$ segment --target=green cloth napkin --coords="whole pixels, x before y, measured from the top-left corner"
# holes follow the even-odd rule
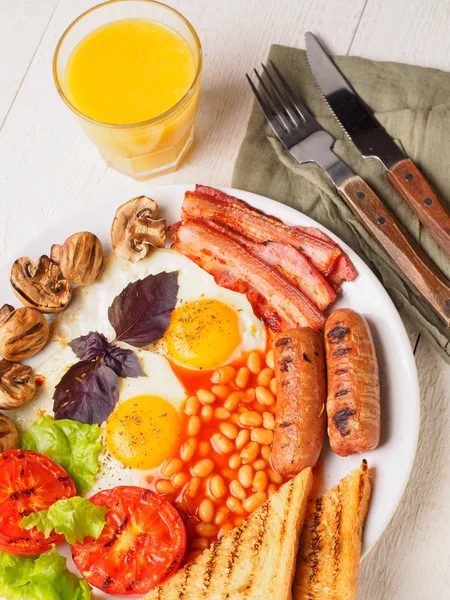
[[[299,165],[281,146],[266,123],[259,107],[255,102],[233,173],[233,187],[255,192],[289,205],[308,215],[338,235],[365,261],[379,278],[402,315],[408,317],[446,359],[450,363],[450,333],[377,243],[357,220],[319,167],[313,164]],[[450,202],[450,73],[430,69],[395,63],[379,63],[355,57],[337,57],[335,61],[363,99],[371,108],[380,122],[431,182],[444,201]],[[377,160],[365,160],[345,135],[318,91],[309,69],[304,51],[297,49],[274,45],[270,50],[269,56],[281,70],[289,82],[325,129],[337,138],[334,149],[341,158],[374,189],[446,276],[450,279],[450,261],[415,217],[405,202],[389,184],[386,173]]]

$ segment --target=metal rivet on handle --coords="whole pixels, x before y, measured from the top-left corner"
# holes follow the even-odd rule
[[[432,199],[428,197],[424,199],[424,203],[426,206],[430,206],[432,203]]]
[[[381,224],[385,224],[386,222],[386,218],[383,216],[379,216],[377,219],[378,223]]]
[[[414,177],[412,173],[408,173],[405,175],[405,179],[408,181],[412,181]]]
[[[365,199],[365,193],[360,191],[361,192],[357,192],[357,197],[360,201],[361,200]]]

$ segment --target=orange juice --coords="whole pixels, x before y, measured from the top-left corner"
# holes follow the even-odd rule
[[[91,118],[104,123],[117,124],[139,123],[161,115],[180,101],[193,82],[196,67],[192,53],[186,42],[174,31],[152,21],[139,19],[126,19],[106,24],[92,32],[76,46],[69,59],[66,69],[66,77],[70,98],[77,108]]]
[[[174,9],[152,0],[110,0],[89,10],[73,22],[66,30],[56,48],[53,63],[54,80],[61,97],[77,116],[83,128],[94,142],[107,163],[114,168],[137,179],[145,179],[159,173],[177,168],[191,145],[199,95],[202,60],[201,46],[197,34],[188,21]]]

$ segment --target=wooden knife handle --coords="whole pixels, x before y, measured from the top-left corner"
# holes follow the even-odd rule
[[[394,165],[388,172],[388,176],[395,189],[401,194],[408,204],[419,220],[439,245],[446,253],[450,258],[450,210],[437,195],[420,171],[410,159],[404,159]]]
[[[355,214],[365,227],[387,252],[393,261],[421,294],[448,328],[450,327],[450,283],[424,253],[375,193],[359,176],[354,176],[342,183],[338,188],[339,193],[347,202]]]

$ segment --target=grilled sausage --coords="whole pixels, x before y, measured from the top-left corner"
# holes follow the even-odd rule
[[[369,326],[365,318],[350,309],[338,309],[331,314],[326,323],[325,330],[325,338],[328,384],[327,406],[328,424],[328,433],[331,447],[334,452],[342,456],[365,452],[376,448],[379,442],[380,430],[380,396],[378,367],[373,340]]]
[[[279,333],[275,336],[273,345],[277,388],[277,401],[276,422],[272,450],[272,463],[275,470],[284,477],[292,477],[307,467],[312,467],[316,464],[321,451],[326,425],[326,416],[325,412],[326,392],[324,349],[322,334],[309,328],[296,328]]]

